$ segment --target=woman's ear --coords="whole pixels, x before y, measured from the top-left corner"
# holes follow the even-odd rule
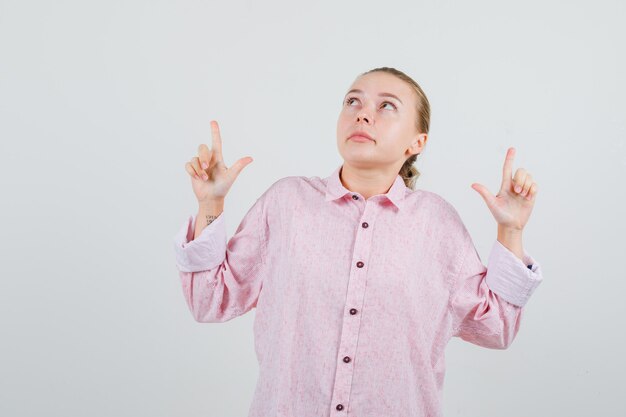
[[[418,141],[420,144],[420,151],[423,149],[428,139],[428,134],[424,133],[422,133],[418,135]]]
[[[428,134],[422,133],[421,133],[414,137],[414,138],[409,149],[409,152],[412,156],[413,154],[417,154],[419,155],[422,151],[425,145],[428,138]]]

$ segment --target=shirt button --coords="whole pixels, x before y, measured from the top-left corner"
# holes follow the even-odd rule
[[[342,404],[337,404],[336,409],[339,410],[343,410],[343,408],[344,408]]]
[[[356,195],[352,195],[352,197],[354,200],[358,200],[359,197]]]
[[[361,268],[365,265],[364,264],[362,261],[358,261],[356,265],[357,265],[357,267]]]
[[[358,311],[354,308],[352,308],[351,307],[350,312],[351,315],[355,315],[357,312]]]
[[[343,358],[343,360],[345,363],[349,363],[351,359],[349,359],[351,358],[347,356]]]
[[[368,223],[367,222],[363,222],[362,225],[363,228],[367,228],[368,227]]]

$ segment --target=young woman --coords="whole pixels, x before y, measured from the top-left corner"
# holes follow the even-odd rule
[[[217,123],[212,121],[212,149],[200,144],[198,155],[185,165],[200,206],[197,215],[190,215],[175,238],[176,261],[186,302],[196,321],[206,323],[226,322],[256,307],[254,334],[260,373],[249,417],[317,417],[321,416],[392,417],[441,416],[446,344],[452,336],[491,349],[505,349],[512,343],[519,329],[524,306],[543,278],[539,264],[522,248],[522,233],[534,204],[537,188],[530,173],[520,167],[512,177],[513,147],[506,153],[500,190],[495,197],[482,184],[472,184],[496,219],[498,233],[485,267],[457,211],[438,194],[414,188],[419,173],[413,165],[428,140],[430,104],[418,84],[401,71],[383,66],[357,76],[346,95],[337,123],[337,145],[344,162],[326,177],[285,176],[270,186],[249,209],[230,240],[226,239],[223,208],[225,196],[242,169],[253,160],[249,157],[239,159],[230,169],[222,159],[222,143]]]

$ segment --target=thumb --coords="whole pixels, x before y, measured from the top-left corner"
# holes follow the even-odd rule
[[[477,183],[473,183],[472,182],[471,187],[480,194],[488,206],[492,205],[495,198],[484,185]]]
[[[251,157],[243,157],[245,158],[241,158],[234,163],[228,171],[231,173],[231,177],[233,181],[236,179],[241,172],[245,166],[249,165],[253,160]]]

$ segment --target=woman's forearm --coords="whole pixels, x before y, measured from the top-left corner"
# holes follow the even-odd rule
[[[498,234],[497,239],[502,245],[506,247],[518,257],[519,259],[523,260],[523,256],[522,235],[522,230],[508,228],[498,225]]]
[[[198,213],[196,218],[195,227],[194,239],[196,239],[201,233],[204,228],[210,224],[223,212],[224,206],[224,199],[220,199],[218,200],[213,200],[204,203],[200,203]]]

